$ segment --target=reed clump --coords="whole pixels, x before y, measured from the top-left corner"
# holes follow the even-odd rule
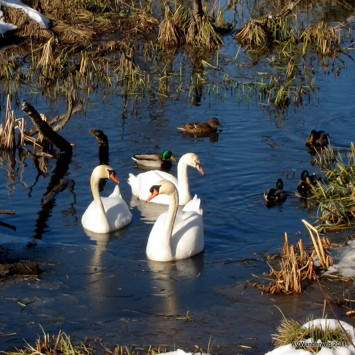
[[[214,49],[218,48],[223,45],[223,41],[221,37],[217,33],[213,24],[208,17],[204,16],[201,17],[194,14],[190,17],[190,21],[187,29],[186,38],[186,43],[190,44],[190,45],[203,47],[209,49]]]
[[[340,26],[331,26],[323,22],[316,24],[309,25],[304,31],[300,29],[290,21],[290,16],[291,12],[286,11],[281,15],[267,15],[260,19],[251,19],[236,35],[237,40],[249,51],[253,53],[262,54],[265,52],[272,52],[276,47],[280,54],[286,57],[291,57],[295,55],[305,55],[309,47],[314,47],[319,54],[323,56],[330,56],[334,57],[336,53],[341,51],[340,42]]]
[[[278,17],[269,15],[261,19],[253,19],[248,22],[241,31],[236,34],[237,40],[250,51],[257,51],[261,52],[268,51],[274,46],[290,41],[296,43],[297,41],[294,31],[286,16]]]
[[[328,253],[328,249],[331,245],[328,239],[318,237],[316,238],[312,237],[312,241],[314,248],[310,254],[305,251],[303,240],[300,239],[295,246],[294,246],[288,242],[288,236],[286,232],[284,238],[284,246],[281,252],[281,258],[279,262],[279,270],[277,270],[269,264],[271,270],[268,275],[274,278],[268,285],[257,283],[251,284],[264,292],[269,292],[273,294],[281,293],[288,294],[301,293],[304,287],[304,282],[311,282],[318,279],[318,273],[321,269],[325,270],[332,264],[332,260]],[[320,267],[317,267],[315,261],[316,257],[319,261]]]
[[[300,35],[300,40],[303,44],[302,53],[304,55],[309,45],[314,45],[318,53],[323,56],[335,56],[340,50],[340,27],[334,27],[329,25],[322,21],[315,25],[311,25]]]
[[[320,182],[316,185],[312,187],[312,195],[309,200],[318,205],[318,229],[321,231],[353,228],[355,225],[355,146],[352,142],[350,151],[347,155],[347,163],[341,154],[336,154],[331,146],[324,148],[314,159],[315,163],[320,166],[324,175],[328,180],[324,182]]]
[[[160,24],[159,29],[158,42],[163,48],[176,47],[183,43],[185,39],[185,32],[187,25],[187,15],[184,11],[183,7],[180,5],[173,14],[173,12],[167,4],[165,6],[164,20]]]

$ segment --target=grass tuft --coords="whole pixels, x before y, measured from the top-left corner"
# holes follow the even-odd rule
[[[318,229],[321,231],[329,230],[354,228],[355,224],[355,146],[352,142],[351,148],[346,157],[340,154],[336,154],[333,148],[329,146],[323,149],[314,159],[314,163],[320,166],[327,180],[326,182],[320,182],[315,186],[312,187],[312,195],[309,200],[318,206]]]
[[[319,340],[324,343],[329,342],[336,342],[349,343],[349,336],[341,327],[334,329],[325,329],[316,326],[312,326],[307,328],[302,326],[298,321],[284,318],[277,330],[278,333],[272,335],[273,342],[275,346],[280,346],[284,345],[291,344],[295,342],[309,341],[310,338],[314,342]],[[318,352],[320,349],[320,347],[313,347],[301,346],[295,348],[300,349],[304,349],[313,352]]]

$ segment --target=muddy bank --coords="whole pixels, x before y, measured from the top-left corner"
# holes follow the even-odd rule
[[[39,276],[40,272],[40,268],[38,263],[34,261],[27,260],[23,260],[16,258],[9,257],[10,252],[7,248],[0,246],[0,283],[10,279],[16,278],[23,279],[29,277]]]

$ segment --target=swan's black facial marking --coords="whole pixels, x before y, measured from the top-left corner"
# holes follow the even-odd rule
[[[149,192],[150,190],[150,194],[151,192],[152,194],[155,189],[159,194],[159,192],[161,185],[154,185],[150,188]]]
[[[117,183],[121,182],[120,181],[116,176],[116,171],[112,169],[107,169],[107,171],[109,175],[109,177],[108,178],[116,182]]]
[[[107,169],[109,176],[109,177],[114,176],[112,177],[116,178],[116,171],[111,169]]]

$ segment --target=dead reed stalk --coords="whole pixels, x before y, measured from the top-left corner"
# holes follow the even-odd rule
[[[12,102],[11,95],[8,95],[7,98],[5,114],[4,121],[4,128],[1,124],[0,129],[0,147],[7,150],[12,149],[16,146],[15,139],[16,141],[15,132],[15,122],[16,118],[15,114],[12,110]]]

